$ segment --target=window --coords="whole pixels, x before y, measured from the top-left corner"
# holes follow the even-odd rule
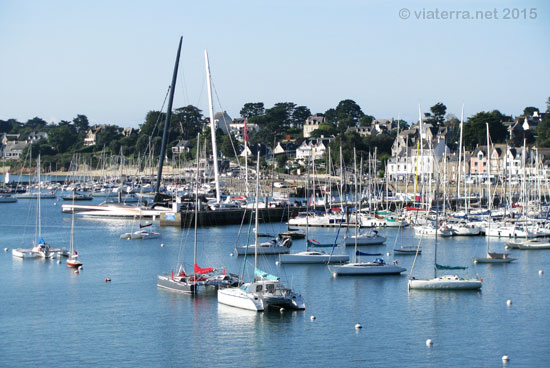
[[[256,292],[261,292],[262,290],[262,285],[257,285],[256,288]]]

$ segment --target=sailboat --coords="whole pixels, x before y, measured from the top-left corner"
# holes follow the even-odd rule
[[[510,263],[518,258],[509,257],[509,253],[504,253],[490,252],[489,243],[490,245],[490,238],[488,235],[486,238],[487,248],[486,253],[486,257],[474,257],[473,259],[474,263]],[[488,207],[489,215],[487,225],[490,233],[490,228],[492,220],[491,213],[492,208],[491,191],[491,154],[490,143],[489,126],[486,122],[487,134],[487,158],[488,178],[487,182],[488,190],[487,188],[488,198]]]
[[[240,287],[219,288],[217,294],[219,303],[243,309],[255,311],[263,311],[269,307],[273,307],[297,309],[305,309],[305,303],[301,295],[286,287],[281,283],[279,277],[265,273],[257,268],[258,254],[258,214],[259,192],[259,175],[256,175],[255,223],[256,230],[255,234],[254,261],[254,277],[252,282],[242,284]],[[259,151],[258,149],[257,160],[257,173],[259,173]]]
[[[405,255],[413,255],[417,253],[419,254],[422,252],[420,244],[421,244],[423,237],[421,237],[419,243],[420,243],[417,247],[413,246],[404,246],[403,241],[403,228],[400,228],[399,232],[396,235],[396,239],[395,244],[397,241],[397,236],[401,235],[400,236],[401,240],[401,243],[399,248],[393,248],[394,254]]]
[[[79,260],[77,251],[74,248],[74,213],[73,211],[71,222],[70,244],[69,253],[68,258],[66,262],[67,267],[78,268],[80,267],[84,264]]]
[[[334,276],[343,275],[392,275],[399,274],[407,270],[403,267],[397,266],[396,261],[392,264],[386,264],[383,258],[377,258],[371,262],[360,262],[360,256],[381,256],[380,253],[371,254],[358,251],[357,247],[358,245],[357,238],[359,222],[358,219],[358,215],[359,211],[355,210],[356,219],[355,224],[355,259],[353,263],[348,263],[331,267],[329,265],[329,269]],[[356,204],[357,202],[357,173],[355,176],[355,182]],[[357,172],[356,162],[354,164],[354,172]],[[355,162],[355,150],[354,148],[354,162]]]
[[[463,270],[467,267],[438,265],[437,260],[437,249],[438,237],[436,232],[435,237],[434,262],[434,277],[431,279],[416,279],[412,275],[408,282],[408,289],[435,290],[477,290],[481,288],[482,284],[481,280],[475,279],[464,279],[456,275],[451,275],[437,276],[437,270],[454,270],[458,269]],[[411,271],[411,276],[417,259],[418,253],[415,257]],[[436,189],[436,200],[438,200],[439,194]],[[436,215],[436,223],[438,223],[438,215]],[[439,179],[436,186],[439,187]]]
[[[12,250],[12,255],[19,258],[42,258],[49,259],[54,258],[56,254],[44,240],[41,233],[41,202],[40,183],[41,179],[40,174],[41,169],[40,160],[40,153],[37,160],[37,175],[38,183],[37,206],[36,227],[34,244],[32,249],[28,249],[18,248]]]
[[[340,263],[349,261],[349,255],[345,254],[329,254],[322,251],[311,250],[310,247],[322,246],[319,242],[310,240],[309,237],[309,215],[306,219],[305,243],[306,245],[305,251],[289,254],[282,254],[278,257],[281,263],[306,264],[319,264]],[[306,183],[306,197],[309,197],[309,168],[308,170],[308,175]],[[330,244],[331,248],[336,244]],[[309,212],[309,208],[305,209]],[[309,206],[309,200],[307,205]]]

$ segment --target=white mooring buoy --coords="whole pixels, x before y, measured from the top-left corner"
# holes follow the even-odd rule
[[[504,355],[502,356],[502,360],[505,364],[506,363],[510,360],[508,355]]]
[[[233,256],[235,255],[232,253],[230,253],[231,258]]]
[[[164,247],[164,243],[162,243],[161,242],[160,247]]]
[[[387,256],[389,257],[390,256],[390,252],[387,252],[386,255]]]
[[[63,262],[60,260],[58,260],[57,263],[60,264]]]
[[[359,323],[358,322],[355,326],[355,329],[361,329],[362,327],[363,326]]]
[[[285,310],[285,308],[280,308],[280,312],[283,313]]]
[[[433,345],[433,341],[431,339],[427,339],[426,342],[426,346],[431,347]]]
[[[278,265],[281,263],[278,261],[276,261],[275,264]]]
[[[541,268],[538,273],[540,274],[538,275],[543,275],[543,271]]]
[[[507,300],[506,302],[507,306],[511,306],[512,302],[511,300]]]
[[[313,315],[310,317],[311,321],[313,321],[317,318]]]
[[[8,252],[9,249],[8,248],[4,248],[4,252]]]

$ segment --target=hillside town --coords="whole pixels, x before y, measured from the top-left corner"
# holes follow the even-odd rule
[[[241,111],[241,117],[233,118],[226,112],[217,112],[214,117],[222,159],[237,162],[255,157],[258,149],[262,159],[280,173],[297,174],[310,159],[317,163],[319,172],[323,172],[330,150],[333,159],[337,159],[339,146],[344,149],[344,162],[350,164],[352,144],[359,154],[375,155],[378,161],[378,176],[387,175],[389,180],[397,182],[411,182],[417,175],[432,177],[444,164],[448,181],[457,182],[459,173],[469,180],[480,180],[487,175],[490,166],[490,177],[508,175],[515,177],[522,174],[550,175],[549,113],[530,106],[516,116],[506,116],[497,111],[479,113],[462,122],[452,114],[446,114],[446,106],[441,103],[434,105],[429,112],[420,115],[418,121],[408,123],[397,118],[377,118],[364,114],[353,100],[343,100],[335,108],[323,113],[310,114],[307,108],[290,103],[278,103],[271,109],[264,109],[262,102],[246,104]],[[25,155],[42,153],[44,164],[62,172],[68,170],[74,153],[90,157],[91,166],[100,154],[120,155],[131,162],[130,157],[145,156],[159,145],[161,131],[157,121],[165,115],[158,112],[149,112],[145,121],[138,129],[106,124],[89,124],[86,116],[80,114],[71,122],[63,121],[57,124],[48,124],[40,118],[34,118],[23,124],[12,119],[0,122],[0,153],[3,171],[20,168]],[[173,166],[180,166],[194,157],[197,140],[190,135],[197,132],[204,138],[209,152],[209,121],[196,107],[188,106],[176,110],[170,127],[167,160]],[[491,140],[488,152],[486,135]]]

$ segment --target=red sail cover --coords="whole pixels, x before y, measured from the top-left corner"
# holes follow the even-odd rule
[[[407,211],[425,211],[425,209],[421,208],[412,207],[407,205],[406,208]]]
[[[195,264],[194,267],[194,272],[200,274],[204,274],[213,272],[213,268],[202,268]]]

